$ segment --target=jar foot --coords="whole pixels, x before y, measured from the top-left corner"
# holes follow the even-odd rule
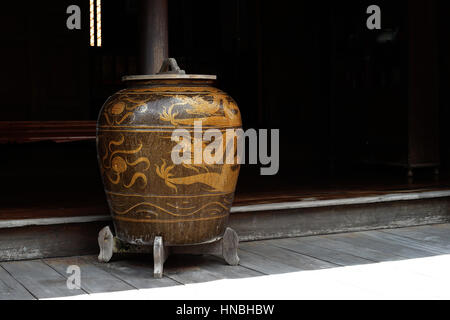
[[[168,257],[170,252],[169,247],[164,246],[163,242],[163,238],[159,236],[156,236],[154,242],[153,248],[154,268],[154,278],[162,279],[163,275],[163,268],[164,264]]]
[[[240,260],[238,254],[239,238],[236,232],[232,228],[227,228],[223,236],[218,240],[214,242],[194,245],[180,246],[168,246],[164,244],[163,237],[159,236],[155,237],[153,246],[145,246],[128,244],[115,237],[112,233],[109,227],[105,227],[99,232],[98,241],[100,252],[98,257],[98,261],[104,263],[108,263],[112,258],[114,254],[140,253],[148,253],[153,252],[154,266],[154,277],[159,279],[163,277],[165,263],[170,254],[184,254],[201,255],[208,254],[220,256],[224,259],[226,263],[232,266],[237,266]]]
[[[98,261],[104,263],[108,263],[111,259],[113,255],[114,248],[114,237],[108,225],[106,227],[102,229],[99,233],[98,238],[98,242],[100,250],[99,256],[98,257]]]

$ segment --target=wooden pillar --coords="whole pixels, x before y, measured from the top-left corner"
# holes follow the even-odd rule
[[[440,163],[439,154],[439,135],[438,80],[437,29],[436,24],[437,18],[435,5],[435,1],[424,0],[408,2],[409,53],[409,116],[408,120],[409,128],[409,166],[423,165],[430,166],[436,166]]]
[[[158,72],[164,59],[168,57],[168,0],[140,0],[139,14],[140,18],[139,60],[138,68],[139,74],[154,74]]]

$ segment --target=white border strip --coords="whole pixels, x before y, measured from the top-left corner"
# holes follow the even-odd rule
[[[42,226],[64,224],[69,224],[84,223],[93,222],[110,221],[112,218],[108,215],[103,215],[101,216],[84,216],[74,217],[52,218],[26,219],[16,220],[0,220],[0,229],[13,228],[21,227],[38,226]]]
[[[288,202],[264,204],[231,207],[231,213],[256,212],[263,211],[282,210],[312,208],[349,205],[380,203],[398,201],[404,201],[450,197],[450,190],[445,190],[443,191],[429,191],[425,192],[403,193],[390,194],[378,196],[361,197],[341,199],[323,200],[312,200],[292,202]]]
[[[450,190],[445,190],[441,191],[432,191],[408,193],[399,193],[376,196],[326,200],[312,200],[292,202],[273,203],[265,204],[241,206],[236,206],[231,208],[231,213],[259,212],[310,208],[314,208],[349,205],[367,204],[417,200],[450,197]],[[0,220],[0,229],[35,226],[40,226],[64,224],[70,224],[94,222],[111,221],[110,215],[102,215],[100,216],[86,216],[74,217],[52,218],[31,219],[13,220]]]

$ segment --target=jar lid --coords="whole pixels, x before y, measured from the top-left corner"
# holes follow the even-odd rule
[[[186,74],[185,71],[180,69],[175,59],[173,58],[169,58],[164,61],[160,70],[157,74],[147,75],[138,75],[126,76],[122,77],[122,81],[150,80],[156,80],[179,79],[186,79],[209,80],[217,80],[217,75],[204,75]]]

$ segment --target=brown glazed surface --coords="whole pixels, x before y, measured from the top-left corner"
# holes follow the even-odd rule
[[[128,88],[120,91],[109,98],[100,112],[97,130],[97,146],[99,163],[106,194],[118,238],[132,244],[152,244],[155,236],[163,236],[165,244],[172,245],[198,244],[215,240],[223,234],[227,223],[239,172],[239,166],[223,164],[207,165],[174,165],[171,159],[172,148],[178,143],[171,140],[173,129],[187,129],[193,138],[194,121],[202,121],[203,131],[214,128],[223,131],[241,127],[241,118],[239,110],[233,99],[225,93],[213,87],[213,81],[193,79],[179,80],[151,80],[130,82]]]

